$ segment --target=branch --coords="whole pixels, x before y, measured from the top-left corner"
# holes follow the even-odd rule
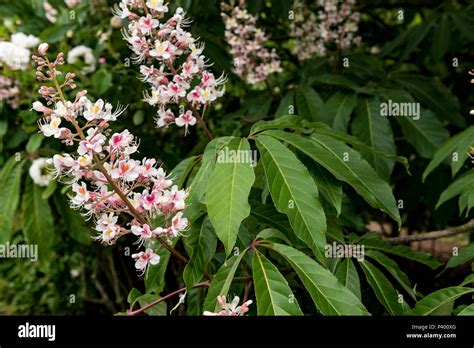
[[[418,241],[439,239],[460,234],[466,233],[470,233],[474,232],[474,218],[468,222],[460,226],[449,228],[442,230],[427,232],[401,237],[385,238],[385,240],[392,244],[402,244],[410,242],[414,242]]]
[[[169,294],[164,296],[153,302],[135,311],[128,311],[127,316],[133,316],[135,315],[143,312],[150,308],[151,308],[168,299],[178,294],[186,291],[186,287],[177,290]],[[205,281],[194,286],[191,288],[198,288],[207,287],[209,286],[209,282]]]

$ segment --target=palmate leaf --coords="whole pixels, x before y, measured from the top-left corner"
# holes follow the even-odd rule
[[[226,255],[229,255],[236,241],[240,225],[245,218],[249,216],[250,212],[250,207],[248,200],[250,190],[255,180],[255,175],[251,163],[245,163],[236,157],[233,163],[216,163],[209,180],[208,186],[206,190],[206,198],[208,215],[218,237],[224,244]],[[250,145],[246,139],[233,139],[227,145],[229,152],[234,150],[237,157],[244,153],[250,156]]]
[[[428,175],[446,159],[448,159],[451,165],[453,178],[462,167],[464,163],[468,158],[468,154],[474,138],[474,126],[470,126],[469,128],[445,141],[436,153],[423,174],[423,182],[427,177]]]
[[[188,289],[200,281],[203,276],[206,267],[214,255],[215,253],[217,242],[216,236],[213,228],[207,216],[202,220],[196,221],[189,232],[187,241],[192,251],[189,261],[184,270],[183,277],[186,285]]]
[[[20,200],[21,175],[24,162],[17,162],[13,156],[4,165],[0,174],[0,243],[3,244],[10,239],[13,226],[14,216]]]
[[[335,272],[335,276],[339,279],[339,281],[356,295],[359,300],[361,299],[360,279],[356,268],[353,260],[346,258],[339,263]]]
[[[360,154],[344,144],[328,136],[321,134],[317,134],[313,135],[309,138],[286,132],[273,130],[262,133],[284,141],[288,143],[304,153],[333,174],[336,178],[349,184],[372,206],[380,209],[389,215],[400,224],[401,222],[400,217],[393,194],[389,185],[381,179],[370,165],[362,158]],[[347,154],[347,161],[343,159]]]
[[[285,245],[273,243],[263,245],[277,252],[284,257],[295,271],[309,293],[319,311],[324,315],[370,315],[370,314],[355,294],[346,287],[328,270],[303,253],[291,247]]]
[[[270,193],[278,211],[287,215],[295,234],[311,248],[317,258],[321,263],[325,264],[325,258],[323,254],[326,239],[325,235],[326,229],[326,218],[318,197],[318,189],[307,169],[298,159],[295,155],[278,141],[268,136],[259,136],[257,139],[257,145],[260,151],[261,156],[269,186]]]
[[[367,260],[363,260],[360,264],[366,276],[366,278],[369,284],[374,291],[377,298],[383,305],[387,310],[389,314],[394,315],[401,315],[403,312],[403,308],[398,301],[398,294],[396,290],[390,282],[380,270]]]
[[[204,304],[204,311],[216,312],[220,309],[220,305],[217,300],[217,296],[227,296],[234,277],[236,271],[242,259],[245,254],[245,250],[236,256],[232,256],[231,258],[227,259],[225,263],[221,267],[216,274],[210,284],[206,298]]]
[[[303,314],[287,282],[275,266],[262,254],[257,251],[254,254],[252,263],[254,284],[257,303],[257,309],[258,315],[274,316],[283,315],[290,315],[295,316]]]
[[[26,239],[29,244],[34,244],[38,245],[39,261],[49,264],[52,252],[52,248],[54,241],[54,224],[51,209],[47,200],[42,199],[42,188],[34,184],[32,180],[28,177],[26,181],[25,190],[22,202],[22,228]]]
[[[474,293],[474,288],[460,287],[450,287],[438,290],[424,297],[424,298],[417,302],[416,307],[406,314],[413,315],[425,316],[430,315],[448,315],[452,313],[446,313],[443,309],[447,308],[451,308],[454,301],[462,296],[472,293]]]
[[[374,149],[389,155],[396,156],[396,148],[390,123],[387,117],[383,117],[380,112],[381,108],[381,104],[378,98],[364,99],[359,101],[355,111],[355,116],[352,123],[352,133],[369,146]],[[388,180],[395,164],[393,160],[381,157],[371,152],[361,151],[364,156],[367,160],[376,170],[379,175],[386,180]]]

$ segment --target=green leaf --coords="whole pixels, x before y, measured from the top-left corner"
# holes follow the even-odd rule
[[[264,134],[270,135],[283,141],[287,142],[310,157],[333,174],[336,178],[349,184],[372,206],[380,209],[389,215],[400,224],[401,222],[395,199],[392,193],[390,186],[380,178],[370,165],[366,161],[362,159],[360,154],[344,144],[328,136],[321,134],[316,134],[308,138],[293,134],[279,131],[266,131]]]
[[[299,115],[306,119],[315,121],[319,120],[319,115],[324,103],[320,96],[316,92],[312,87],[308,86],[304,86],[296,90],[295,95],[296,103]]]
[[[326,84],[341,87],[343,87],[354,90],[358,90],[361,88],[355,82],[345,77],[340,75],[330,74],[317,74],[319,75],[313,77],[312,80],[314,82],[318,82],[322,84]]]
[[[342,186],[341,182],[337,180],[334,176],[325,169],[318,165],[314,164],[311,168],[316,184],[323,197],[336,209],[337,215],[341,214],[342,204]]]
[[[233,256],[227,260],[221,268],[220,268],[210,284],[207,296],[204,303],[204,311],[216,312],[220,309],[220,305],[217,301],[217,296],[227,296],[229,290],[237,268],[246,252],[244,251],[237,256]]]
[[[439,118],[450,122],[459,127],[465,127],[465,120],[459,113],[459,104],[456,98],[452,94],[450,90],[440,82],[438,80],[419,75],[404,73],[394,75],[394,80],[406,89],[419,101],[436,113]]]
[[[307,169],[298,159],[295,155],[278,141],[268,136],[258,136],[257,141],[268,182],[270,192],[275,206],[279,212],[286,214],[294,231],[299,238],[310,246],[318,260],[325,265],[324,248],[326,241],[325,235],[326,229],[326,221],[325,214],[318,197],[318,189]]]
[[[42,197],[44,199],[49,199],[54,193],[58,185],[58,184],[57,180],[53,179],[54,180],[50,180],[47,186],[43,192]]]
[[[474,288],[458,287],[449,287],[442,289],[438,290],[424,297],[424,298],[417,302],[415,308],[407,313],[409,315],[425,316],[430,315],[436,315],[440,312],[438,311],[448,305],[452,305],[454,301],[464,295],[474,292]],[[447,315],[447,313],[442,313],[442,315]]]
[[[250,145],[246,139],[234,139],[229,142],[227,147],[219,153],[219,157],[214,169],[210,177],[206,193],[207,206],[209,217],[218,237],[223,243],[225,247],[226,255],[229,255],[236,241],[239,228],[242,222],[250,213],[250,207],[248,200],[250,190],[255,180],[255,174],[250,162],[243,159],[251,159]],[[233,153],[236,158],[231,158]],[[229,158],[225,157],[229,154]]]
[[[468,157],[468,153],[472,144],[474,137],[474,126],[470,126],[469,128],[445,141],[436,153],[423,174],[423,182],[425,178],[449,156],[452,170],[453,178],[462,167],[465,161]],[[456,154],[457,158],[453,155]]]
[[[472,187],[474,180],[474,171],[468,171],[458,178],[453,182],[444,190],[440,196],[439,200],[436,205],[436,210],[444,203],[448,201],[454,197],[468,191]]]
[[[42,134],[38,133],[31,135],[27,143],[25,148],[27,152],[31,153],[34,152],[39,149],[44,138],[44,137]]]
[[[409,166],[407,158],[400,156],[396,156],[387,154],[383,152],[377,150],[367,145],[354,136],[333,130],[328,127],[324,128],[321,127],[314,130],[314,135],[315,133],[326,135],[344,143],[351,145],[354,149],[364,151],[368,153],[372,153],[378,156],[390,159],[397,162],[402,164],[406,169],[409,174]]]
[[[424,264],[432,269],[436,269],[442,264],[434,258],[431,254],[425,252],[421,252],[413,251],[410,247],[401,245],[392,245],[380,239],[380,237],[374,233],[369,233],[369,234],[360,239],[359,243],[365,246],[366,248],[376,250],[394,255],[415,261]]]
[[[289,315],[294,316],[303,315],[299,306],[286,280],[272,263],[260,253],[257,250],[254,255],[252,264],[255,292],[257,303],[257,309],[258,315],[269,316]]]
[[[199,213],[199,204],[205,193],[209,181],[209,177],[214,169],[217,153],[224,146],[229,142],[232,137],[225,137],[223,138],[218,138],[211,141],[206,148],[202,160],[201,166],[197,172],[188,189],[188,198],[187,196],[185,215],[190,221],[193,221]]]
[[[134,303],[136,299],[142,295],[140,291],[138,289],[134,288],[133,287],[129,294],[127,298],[127,302],[130,304]]]
[[[352,113],[357,104],[357,94],[346,94],[341,92],[337,92],[328,99],[324,105],[321,114],[321,120],[332,126],[333,129],[343,132],[347,132],[350,119]]]
[[[411,286],[410,281],[408,277],[399,267],[397,263],[388,257],[384,254],[375,250],[369,250],[365,252],[366,256],[371,258],[377,262],[387,270],[393,277],[414,300],[416,300],[416,295]]]
[[[10,240],[16,210],[18,206],[20,198],[20,192],[22,168],[24,164],[24,161],[20,162],[15,161],[15,157],[11,157],[4,165],[1,172],[0,177],[0,226],[2,226],[0,236],[0,245]]]
[[[429,159],[433,158],[434,154],[439,147],[441,143],[449,137],[449,133],[435,115],[430,110],[422,110],[421,112],[420,119],[416,120],[410,117],[396,117],[396,119],[400,125],[405,138],[409,143],[413,145],[417,152],[421,157]]]
[[[260,121],[254,124],[251,129],[250,135],[254,135],[263,131],[271,129],[285,129],[302,130],[303,128],[302,123],[302,119],[298,116],[283,116],[277,119],[269,121]]]
[[[291,247],[285,245],[273,243],[269,243],[263,246],[266,246],[282,255],[296,272],[311,296],[318,310],[324,315],[371,315],[354,293],[347,288],[328,270],[303,253]]]
[[[83,216],[81,216],[80,212],[72,209],[69,205],[63,194],[57,192],[53,197],[56,208],[58,212],[63,219],[65,228],[67,233],[76,241],[82,244],[86,245],[90,245],[92,241],[92,234],[94,231]]]
[[[369,261],[365,260],[360,263],[361,267],[365,274],[368,282],[371,287],[374,291],[377,298],[387,310],[390,315],[401,315],[403,312],[403,308],[399,302],[398,304],[398,293],[390,282],[380,270],[373,265]]]
[[[189,262],[184,269],[183,276],[185,283],[188,289],[197,284],[202,279],[205,269],[215,253],[217,242],[216,236],[213,228],[207,216],[202,220],[197,221],[192,225],[187,241],[192,250],[189,260]]]
[[[437,61],[441,60],[445,55],[449,47],[451,36],[450,24],[449,18],[447,14],[442,14],[437,22],[434,32],[433,37],[431,49],[431,54],[434,60]]]
[[[112,73],[104,69],[101,69],[99,70],[93,74],[92,79],[94,87],[98,95],[103,94],[112,86],[112,84],[113,78]]]
[[[280,117],[292,114],[290,109],[293,108],[293,112],[294,114],[295,102],[295,92],[293,91],[289,91],[282,99],[275,114],[275,118],[280,118]]]
[[[474,273],[467,276],[465,280],[458,286],[465,286],[469,284],[473,284],[474,286]]]
[[[265,240],[276,239],[283,241],[288,244],[291,244],[291,242],[282,232],[277,229],[272,228],[268,228],[263,230],[256,236],[255,240],[261,239]]]
[[[457,267],[473,259],[474,259],[474,243],[472,243],[467,246],[461,249],[457,255],[451,257],[446,266],[446,269],[453,268]]]
[[[42,192],[42,188],[34,184],[30,178],[27,178],[26,183],[25,190],[22,201],[22,228],[26,239],[29,244],[34,244],[38,245],[39,261],[47,264],[50,262],[55,233],[52,213],[48,201],[41,198]]]
[[[344,259],[338,266],[336,270],[335,275],[343,285],[353,292],[357,297],[360,301],[361,297],[360,281],[358,273],[354,263],[351,259]]]
[[[151,316],[166,316],[167,314],[167,305],[164,301],[144,311],[144,313],[145,313]],[[159,295],[153,294],[144,294],[136,299],[139,303],[141,307],[142,308],[151,303],[159,299],[160,297]]]
[[[171,178],[172,176],[174,182],[180,189],[183,188],[186,181],[190,173],[196,164],[198,159],[198,157],[196,156],[192,156],[186,159],[185,159],[178,164],[171,172]]]
[[[470,305],[466,307],[458,313],[458,316],[474,316],[474,304],[470,304]]]
[[[434,23],[434,17],[433,17],[416,26],[411,28],[408,36],[407,45],[402,53],[401,60],[404,60],[408,58],[412,52],[416,50],[416,49],[429,33]]]
[[[356,136],[363,142],[374,149],[387,154],[396,156],[396,148],[391,127],[388,118],[381,115],[381,104],[378,98],[360,100],[355,111],[355,116],[352,123],[352,133]],[[394,161],[386,158],[383,158],[371,152],[361,151],[364,157],[376,170],[379,175],[387,181],[389,178],[394,166]]]

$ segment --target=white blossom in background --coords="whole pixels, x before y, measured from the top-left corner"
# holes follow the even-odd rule
[[[69,8],[73,8],[80,4],[83,1],[81,0],[64,0],[65,3]]]
[[[48,186],[49,182],[53,179],[53,175],[52,175],[49,167],[49,163],[47,158],[36,158],[32,163],[29,169],[29,174],[35,184],[44,187]]]
[[[67,59],[67,64],[75,64],[79,62],[83,62],[86,66],[82,70],[82,74],[90,74],[96,70],[96,59],[91,48],[82,45],[75,47],[68,52]]]
[[[268,76],[274,73],[278,73],[282,71],[279,57],[275,50],[270,50],[263,45],[268,39],[264,31],[256,27],[257,18],[249,13],[245,6],[245,1],[241,0],[238,6],[233,7],[225,3],[221,3],[221,7],[223,11],[221,14],[225,24],[225,37],[227,42],[230,46],[230,53],[233,58],[234,72],[240,77],[250,84],[255,84],[266,80]]]
[[[291,21],[290,34],[294,42],[293,52],[301,62],[315,56],[325,56],[327,52],[328,48],[343,49],[347,49],[354,45],[359,45],[361,41],[361,37],[357,35],[360,13],[355,11],[354,6],[357,0],[346,0],[342,1],[334,0],[316,0],[316,12],[313,12],[304,0],[295,0],[294,7],[294,17]]]
[[[217,300],[223,309],[217,313],[206,311],[203,314],[206,316],[242,316],[246,314],[249,310],[248,306],[254,302],[250,299],[244,303],[239,307],[240,298],[237,296],[235,296],[231,303],[227,303],[225,296],[217,296]]]
[[[195,38],[186,29],[191,23],[182,7],[178,7],[174,14],[168,14],[169,10],[167,3],[161,0],[135,1],[123,0],[114,8],[114,14],[123,19],[128,19],[129,23],[127,28],[124,32],[124,37],[135,55],[134,62],[141,65],[142,81],[151,85],[151,89],[145,96],[145,101],[158,109],[156,122],[158,127],[167,127],[172,124],[185,128],[185,132],[199,121],[210,138],[212,137],[203,123],[202,118],[206,107],[213,103],[224,94],[226,80],[224,76],[217,78],[209,70],[210,64],[208,59],[203,55],[204,45]]]
[[[10,39],[10,43],[11,42],[16,45],[28,49],[35,47],[37,47],[40,43],[40,39],[36,37],[33,35],[27,35],[23,33],[19,32],[11,35]]]
[[[27,68],[30,61],[30,51],[24,47],[16,45],[10,42],[0,41],[0,62],[6,65],[14,70],[24,70]]]

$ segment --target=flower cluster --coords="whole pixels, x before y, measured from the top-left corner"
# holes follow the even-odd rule
[[[208,70],[209,64],[203,53],[204,45],[199,43],[185,28],[190,24],[182,8],[178,8],[174,14],[165,21],[165,16],[169,11],[168,6],[161,0],[138,1],[134,0],[122,0],[115,9],[115,14],[121,18],[129,18],[128,28],[124,32],[124,36],[135,55],[134,62],[139,63],[143,81],[151,85],[151,92],[146,94],[145,101],[158,108],[157,127],[167,127],[173,123],[180,127],[184,127],[187,134],[188,127],[196,124],[203,116],[198,113],[224,94],[226,80],[223,76],[217,78]],[[171,105],[178,106],[177,110],[173,110]]]
[[[4,76],[0,75],[0,102],[5,102],[9,105],[14,109],[18,108],[19,100],[19,84],[17,80]]]
[[[30,61],[30,56],[31,54],[29,49],[38,45],[39,43],[39,39],[32,35],[26,35],[20,32],[21,33],[16,33],[11,36],[10,42],[6,41],[0,41],[0,63],[4,63],[9,67],[15,70],[24,70],[27,68]]]
[[[174,185],[162,168],[157,166],[156,160],[144,158],[140,161],[130,157],[138,151],[138,140],[127,130],[117,133],[112,133],[108,124],[114,121],[123,113],[124,107],[113,111],[112,105],[100,99],[94,102],[88,99],[85,91],[77,92],[74,102],[65,100],[63,92],[64,87],[75,88],[73,73],[67,73],[61,85],[56,77],[62,74],[56,67],[65,63],[63,54],[59,53],[54,62],[50,62],[46,56],[47,44],[41,44],[38,50],[42,56],[33,58],[38,65],[37,76],[40,81],[51,81],[55,87],[42,86],[38,92],[47,100],[46,105],[38,101],[33,104],[33,109],[45,115],[39,123],[41,132],[47,137],[52,137],[62,140],[66,145],[77,147],[76,154],[58,154],[48,161],[53,165],[55,177],[65,177],[72,190],[70,201],[72,208],[85,210],[84,215],[94,218],[97,234],[96,239],[108,244],[114,244],[122,235],[131,234],[136,235],[138,247],[145,245],[146,251],[131,255],[136,261],[135,266],[140,271],[145,272],[148,266],[159,262],[159,258],[152,249],[156,241],[168,249],[171,240],[187,228],[189,222],[182,216],[185,205],[186,192]],[[163,218],[163,227],[153,227],[153,222],[158,217]]]
[[[254,302],[250,299],[244,303],[239,307],[240,298],[237,296],[235,296],[231,303],[227,303],[225,296],[218,296],[217,299],[222,308],[222,310],[216,313],[205,311],[203,314],[207,316],[242,316],[246,314],[249,310],[248,306]]]
[[[290,34],[294,39],[294,44],[293,53],[302,61],[306,60],[316,55],[323,56],[327,53],[328,47],[332,46],[338,49],[348,49],[352,44],[359,45],[361,41],[361,37],[357,35],[360,13],[354,11],[354,7],[356,0],[347,0],[343,1],[333,0],[317,0],[317,13],[315,13],[301,0],[295,1],[294,16],[291,25]]]
[[[235,7],[222,2],[221,6],[223,11],[221,15],[225,23],[225,36],[226,40],[230,46],[230,52],[233,58],[234,66],[234,72],[240,77],[250,84],[255,84],[266,80],[268,76],[274,73],[282,72],[280,59],[275,50],[271,51],[263,45],[268,39],[264,31],[256,27],[257,18],[249,13],[245,7],[245,0],[240,0],[240,5]]]

